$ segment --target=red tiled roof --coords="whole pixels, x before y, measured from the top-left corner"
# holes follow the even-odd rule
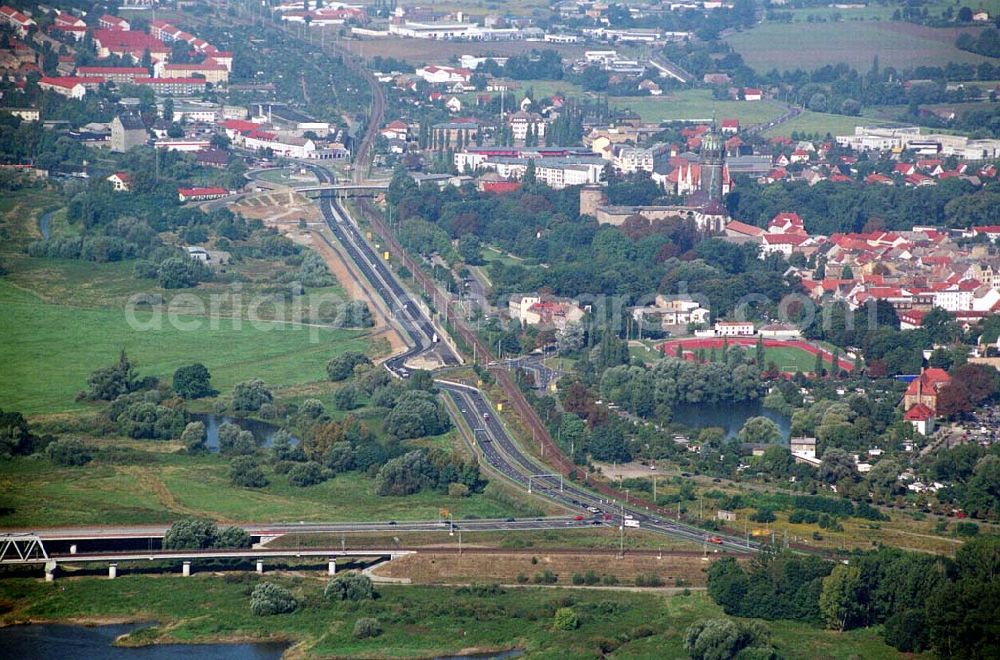
[[[67,89],[71,89],[78,84],[86,85],[94,85],[106,83],[106,79],[102,77],[87,77],[65,76],[59,76],[55,77],[42,77],[39,81],[40,84],[45,84],[60,87]]]
[[[934,413],[933,410],[923,403],[918,403],[905,413],[904,419],[907,421],[926,421],[934,417]]]
[[[752,236],[759,236],[765,233],[764,230],[758,227],[735,220],[733,220],[726,225],[726,229],[736,232]]]
[[[233,130],[240,132],[256,130],[260,128],[260,124],[245,120],[230,119],[219,122],[217,124],[225,129]]]
[[[905,394],[912,395],[918,395],[918,390],[922,389],[925,393],[931,394],[945,384],[949,383],[951,379],[947,372],[942,369],[933,367],[925,370],[915,379],[910,383]]]
[[[114,50],[126,49],[131,50],[142,50],[147,48],[152,51],[156,49],[160,52],[169,52],[169,48],[161,41],[143,32],[137,31],[131,31],[100,29],[93,31],[93,38],[103,48]]]
[[[512,181],[490,181],[488,182],[483,182],[483,191],[499,194],[503,194],[513,192],[520,188],[520,182]]]

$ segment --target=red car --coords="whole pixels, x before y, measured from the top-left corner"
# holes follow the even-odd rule
[[[710,543],[717,544],[721,545],[723,542],[721,538],[716,536],[714,537],[710,537],[706,538],[706,541]]]
[[[581,515],[576,515],[573,519],[577,521],[581,521],[585,518]]]

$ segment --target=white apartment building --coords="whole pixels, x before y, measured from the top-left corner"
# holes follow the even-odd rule
[[[714,326],[715,335],[724,337],[733,336],[751,336],[756,332],[752,322],[716,322]]]

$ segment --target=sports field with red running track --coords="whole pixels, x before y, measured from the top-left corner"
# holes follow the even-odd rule
[[[758,341],[757,337],[697,337],[695,338],[670,340],[658,345],[657,349],[664,355],[691,360],[695,360],[695,351],[702,350],[721,350],[726,341],[730,347],[739,346],[745,348],[754,349]],[[779,339],[763,339],[764,349],[793,349],[802,351],[810,355],[814,360],[817,353],[821,353],[825,362],[832,364],[833,356],[831,352],[821,347],[800,339],[789,340]],[[845,371],[851,371],[854,367],[854,362],[843,356],[838,356],[839,369]]]

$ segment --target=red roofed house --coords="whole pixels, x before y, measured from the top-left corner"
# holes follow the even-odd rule
[[[878,173],[873,173],[865,177],[865,183],[872,184],[877,183],[887,185],[893,185],[894,183],[892,179],[882,174]]]
[[[115,191],[130,191],[132,180],[131,175],[126,172],[116,172],[105,179],[111,183]]]
[[[934,430],[935,415],[933,410],[925,404],[917,404],[906,412],[904,416],[905,421],[909,422],[917,432],[925,436],[932,434]]]
[[[809,161],[810,155],[808,151],[801,149],[797,149],[790,155],[790,163],[805,163]]]
[[[787,234],[791,233],[798,234],[807,234],[802,218],[795,213],[787,212],[783,212],[776,215],[769,223],[768,232],[778,234]]]
[[[85,35],[88,29],[86,24],[83,20],[76,16],[67,12],[58,12],[52,25],[53,29],[57,30],[66,34],[70,34],[77,41],[81,40]]]
[[[42,77],[39,81],[39,87],[43,90],[50,90],[67,97],[75,99],[82,99],[86,94],[88,89],[93,89],[105,82],[105,78],[93,77]]]
[[[99,29],[130,31],[130,23],[122,18],[108,14],[104,14],[99,18],[98,25]]]
[[[387,139],[396,139],[405,141],[408,137],[408,125],[400,120],[395,120],[382,129],[381,135]]]
[[[98,49],[98,56],[102,58],[113,54],[130,56],[136,61],[140,61],[147,49],[153,59],[159,61],[169,56],[170,50],[162,41],[143,32],[117,30],[99,29],[93,31],[93,38]]]
[[[905,181],[907,185],[916,186],[920,186],[935,185],[936,183],[932,177],[916,172],[905,177]]]
[[[431,84],[453,83],[457,82],[464,83],[469,81],[472,75],[472,71],[468,69],[455,67],[446,67],[431,65],[429,66],[416,69],[416,75]]]
[[[976,226],[972,227],[973,236],[986,235],[991,242],[996,242],[1000,236],[1000,225],[988,225],[986,226]]]
[[[763,93],[761,89],[755,88],[744,88],[744,100],[749,101],[761,101],[763,97]]]
[[[22,37],[26,36],[29,29],[37,25],[35,21],[19,11],[6,5],[0,6],[0,23],[10,27]]]
[[[739,132],[739,119],[723,119],[721,123],[721,132],[724,134],[735,134]]]
[[[919,404],[923,404],[933,412],[936,412],[937,396],[941,388],[950,383],[951,379],[947,372],[939,368],[929,368],[921,371],[920,375],[909,384],[903,399],[904,408],[908,411]]]
[[[204,201],[222,198],[228,194],[227,190],[217,187],[202,187],[198,188],[178,188],[179,202],[200,201]]]

